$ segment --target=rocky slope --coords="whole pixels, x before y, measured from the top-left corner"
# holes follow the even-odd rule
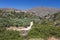
[[[49,14],[53,14],[60,11],[60,9],[54,8],[50,8],[40,7],[38,8],[33,8],[27,11],[27,12],[32,13],[32,12],[41,17]]]
[[[0,8],[0,10],[6,11],[7,12],[11,11],[22,12],[33,13],[37,14],[36,15],[41,17],[49,14],[53,14],[60,11],[60,9],[55,8],[43,7],[36,7],[38,8],[33,8],[29,10],[24,10],[26,11],[16,9],[14,8]]]
[[[4,11],[2,12],[6,12],[17,11],[22,11],[14,8],[0,8],[0,10]]]

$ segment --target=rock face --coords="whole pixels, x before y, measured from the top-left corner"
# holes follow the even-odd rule
[[[50,8],[41,7],[37,8],[34,8],[30,10],[26,11],[30,13],[35,13],[37,15],[41,17],[46,15],[55,13],[60,11],[60,9],[54,8]]]

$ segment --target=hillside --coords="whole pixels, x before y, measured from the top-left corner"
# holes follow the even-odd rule
[[[21,12],[23,10],[19,10],[14,8],[0,8],[1,11],[6,12],[16,11],[17,12]]]
[[[0,8],[0,10],[7,12],[15,11],[18,12],[22,12],[31,13],[29,14],[34,13],[36,15],[41,17],[49,14],[53,14],[60,11],[60,9],[56,8],[43,7],[36,7],[38,8],[33,8],[28,10],[22,11],[24,10],[20,10],[13,8]]]
[[[51,8],[40,8],[40,9],[39,8],[34,8],[34,11],[32,11],[33,9],[29,12],[29,10],[25,12],[25,11],[20,11],[19,9],[18,11],[20,11],[20,12],[16,12],[17,9],[10,9],[10,8],[6,9],[3,8],[2,10],[0,10],[0,40],[30,40],[31,39],[32,40],[32,39],[36,39],[37,40],[39,39],[39,40],[48,40],[50,37],[55,37],[60,40],[60,12],[59,9],[55,9],[53,8],[51,9]],[[14,29],[15,27],[16,29],[20,29],[20,26],[21,28],[26,28],[29,27],[31,21],[33,21],[34,24],[33,25],[30,30],[27,31],[24,30],[23,31],[18,31]],[[27,35],[26,36],[20,35],[24,33],[27,33]],[[11,30],[8,30],[6,28],[10,28],[11,27],[12,28]],[[11,11],[7,11],[7,10],[11,10]],[[13,28],[14,30],[12,30]],[[6,10],[6,11],[3,11]],[[14,10],[12,11],[12,10]],[[31,12],[33,12],[31,13]],[[39,9],[39,10],[38,9]],[[38,14],[39,14],[39,15]],[[42,17],[43,16],[43,17]]]
[[[53,14],[60,11],[60,9],[55,8],[43,7],[36,7],[38,8],[33,8],[29,10],[27,10],[27,12],[32,13],[32,12],[41,17],[49,14]]]

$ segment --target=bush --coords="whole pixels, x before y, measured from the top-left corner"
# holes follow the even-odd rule
[[[60,37],[60,27],[49,26],[48,24],[45,25],[35,24],[32,29],[28,34],[28,38],[46,38],[50,36],[53,36]]]

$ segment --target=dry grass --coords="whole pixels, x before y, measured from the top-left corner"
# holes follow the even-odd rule
[[[45,40],[41,38],[30,38],[32,39],[28,39],[31,40]]]
[[[60,40],[56,38],[57,37],[51,36],[53,37],[50,37],[46,40]]]

